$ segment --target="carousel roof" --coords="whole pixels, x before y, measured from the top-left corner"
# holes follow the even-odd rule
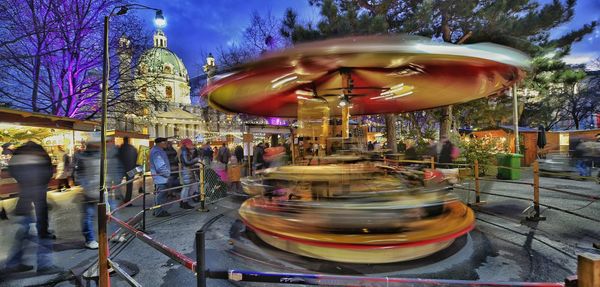
[[[333,116],[341,114],[341,105],[351,105],[351,115],[360,115],[407,112],[460,103],[501,93],[524,77],[524,72],[530,68],[530,60],[528,56],[514,49],[490,43],[459,45],[433,42],[429,39],[414,37],[369,36],[338,39],[302,44],[289,49],[271,53],[239,67],[230,73],[216,77],[201,92],[211,106],[226,112],[243,113],[261,116],[296,117],[298,101],[326,101]]]

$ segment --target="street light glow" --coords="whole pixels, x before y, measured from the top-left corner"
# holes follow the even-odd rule
[[[162,10],[158,10],[157,9],[156,14],[154,21],[156,27],[159,28],[164,28],[166,25],[166,20],[163,15]]]

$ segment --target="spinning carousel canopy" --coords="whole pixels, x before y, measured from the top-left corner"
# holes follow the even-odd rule
[[[524,77],[524,72],[530,68],[530,59],[524,54],[514,49],[490,43],[463,45],[436,43],[424,38],[408,37],[373,36],[369,37],[356,37],[301,44],[289,49],[268,54],[254,61],[237,68],[234,72],[216,77],[201,93],[213,107],[226,112],[243,113],[261,116],[297,117],[298,101],[327,101],[332,116],[340,115],[342,106],[349,105],[351,115],[360,115],[407,112],[460,103],[501,93],[510,86]]]

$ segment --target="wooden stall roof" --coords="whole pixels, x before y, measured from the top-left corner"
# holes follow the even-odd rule
[[[113,130],[109,130],[108,132],[107,130],[107,135],[111,136],[120,137],[128,137],[134,139],[149,139],[149,135],[128,131]]]
[[[85,131],[92,131],[95,129],[100,127],[100,123],[93,121],[85,121],[66,117],[62,117],[38,113],[17,110],[5,108],[0,108],[0,122],[5,123],[19,124],[20,125],[45,128],[54,128],[74,130]]]

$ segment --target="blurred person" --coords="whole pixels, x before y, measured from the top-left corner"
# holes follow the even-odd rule
[[[410,140],[406,140],[405,143],[404,159],[409,160],[417,160],[418,158],[416,150],[414,141],[409,139]]]
[[[180,174],[181,184],[184,185],[181,192],[181,199],[186,198],[190,196],[190,191],[198,191],[198,179],[197,172],[193,169],[197,169],[200,159],[191,140],[186,138],[187,139],[182,140],[180,144],[181,145],[180,152],[180,166],[181,164]],[[180,202],[180,207],[184,209],[192,209],[195,208],[189,204],[189,199],[185,199]]]
[[[69,181],[70,176],[71,178],[72,171],[72,167],[71,158],[67,152],[62,145],[58,145],[56,150],[58,150],[56,155],[57,161],[56,173],[55,177],[58,181],[58,187],[57,187],[60,192],[65,191],[70,188]]]
[[[220,162],[225,165],[225,168],[227,168],[227,165],[229,162],[231,155],[230,151],[226,144],[227,143],[223,143],[221,147],[219,148],[217,157],[219,162]]]
[[[127,182],[135,177],[128,175],[128,172],[135,168],[136,168],[138,155],[136,148],[130,144],[130,140],[128,136],[123,138],[123,143],[118,149],[118,158],[122,166],[123,174],[126,178]],[[124,199],[124,203],[131,201],[132,195],[133,186],[133,182],[129,182],[126,186],[126,193]],[[130,203],[126,206],[132,206]]]
[[[438,160],[439,154],[441,150],[441,145],[433,139],[428,139],[428,145],[429,143],[427,155],[431,157],[437,162]],[[439,151],[438,148],[438,147],[440,147]]]
[[[100,139],[96,138],[89,141],[86,145],[86,149],[78,155],[77,166],[75,170],[76,176],[83,190],[82,219],[82,231],[85,241],[85,247],[89,249],[97,249],[98,247],[94,230],[94,221],[100,196],[99,188],[100,186],[101,154],[101,144]],[[105,182],[108,193],[113,182],[114,183],[122,179],[122,170],[117,152],[113,146],[107,146],[107,151],[106,155],[107,165]],[[117,206],[112,196],[108,196],[108,204],[111,209]],[[108,234],[117,229],[112,223]],[[118,237],[115,240],[123,241],[124,237]]]
[[[164,149],[167,155],[169,162],[170,172],[171,172],[168,180],[168,184],[167,188],[172,188],[176,187],[180,185],[179,174],[179,158],[177,150],[174,147],[172,141],[167,141],[167,147]],[[167,197],[176,197],[172,195],[180,189],[173,189],[168,191]]]
[[[599,133],[595,135],[596,140],[595,153],[595,159],[596,166],[599,166],[600,168],[600,133]],[[600,169],[596,177],[600,178]],[[600,180],[598,183],[600,184]]]
[[[441,142],[442,142],[442,147],[439,156],[438,162],[440,163],[440,167],[443,168],[451,168],[450,164],[458,157],[458,153],[457,155],[458,150],[450,140],[446,138],[443,138]]]
[[[213,157],[213,150],[208,143],[205,143],[203,146],[202,150],[202,154],[205,165],[209,168],[212,163]]]
[[[218,161],[218,154],[219,148],[215,146],[213,149],[213,160]]]
[[[265,149],[264,154],[264,158],[265,162],[267,162],[269,167],[276,167],[281,166],[284,164],[285,148],[280,146],[278,147],[270,147]]]
[[[370,141],[368,141],[367,146],[367,150],[369,151],[373,151],[375,149],[374,144]]]
[[[51,239],[57,238],[48,229],[48,218],[47,195],[48,183],[52,177],[52,163],[48,154],[42,146],[32,141],[29,141],[15,150],[9,164],[9,173],[19,183],[19,197],[15,209],[15,218],[20,226],[15,235],[15,244],[10,251],[2,273],[7,274],[32,270],[33,266],[23,264],[23,258],[25,251],[26,241],[29,237],[30,224],[36,221],[37,227],[37,273],[51,273],[62,272],[62,269],[53,265],[51,254]],[[32,213],[35,208],[35,221]]]
[[[9,142],[2,145],[2,155],[12,155],[14,152],[15,148],[16,148],[14,144]]]
[[[238,163],[241,164],[243,161],[244,155],[244,151],[242,146],[241,145],[237,145],[234,150],[234,153]]]
[[[313,156],[318,156],[319,151],[319,147],[318,143],[314,142],[312,145],[312,150]],[[268,149],[268,146],[267,147]]]
[[[575,149],[573,153],[573,157],[576,161],[576,168],[580,176],[591,176],[591,156],[593,152],[593,147],[594,149],[593,143],[586,141],[582,139],[578,139]]]
[[[150,167],[155,187],[155,205],[160,205],[165,203],[167,199],[167,192],[161,191],[167,188],[170,174],[170,165],[168,156],[165,150],[168,145],[166,138],[158,137],[154,140],[155,144],[150,153]],[[153,214],[157,217],[165,217],[170,215],[164,208],[160,207],[160,208],[155,209]]]
[[[264,151],[265,147],[263,142],[260,142],[256,147],[254,152],[254,156],[253,163],[255,167],[255,170],[261,170],[265,168]]]

